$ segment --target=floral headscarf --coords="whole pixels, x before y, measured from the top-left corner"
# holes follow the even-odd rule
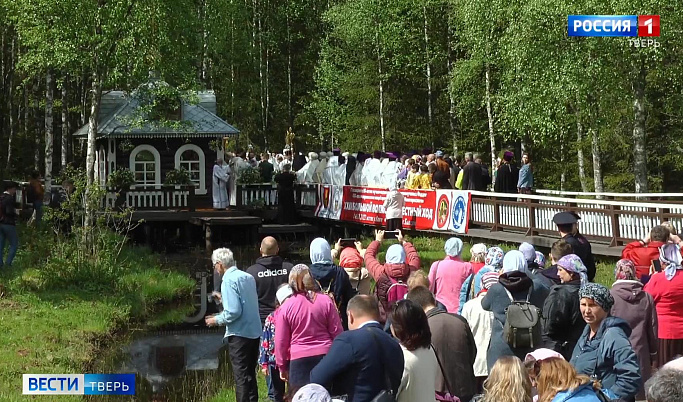
[[[599,305],[601,308],[607,312],[610,312],[614,304],[614,299],[611,295],[608,289],[602,285],[595,283],[589,283],[579,289],[579,295],[580,299],[585,298],[593,299],[595,303]]]
[[[535,257],[534,261],[538,266],[541,269],[545,269],[546,263],[546,258],[544,254],[542,252],[536,251],[535,253],[536,257]]]
[[[502,268],[503,259],[504,257],[504,251],[500,247],[495,246],[488,248],[487,254],[485,260],[485,265],[490,267],[495,270],[498,270]]]
[[[620,259],[616,264],[614,274],[616,280],[636,280],[636,270],[635,265],[633,261],[628,259]]]
[[[569,272],[577,273],[580,277],[582,287],[588,283],[587,273],[587,269],[582,261],[580,257],[575,254],[569,254],[564,256],[557,262],[557,266],[560,267]]]

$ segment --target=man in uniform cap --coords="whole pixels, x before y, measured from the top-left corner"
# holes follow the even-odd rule
[[[586,238],[578,232],[578,227],[577,222],[581,217],[574,212],[561,212],[554,215],[553,220],[558,227],[560,234],[564,240],[572,246],[574,253],[579,256],[586,267],[588,279],[592,282],[596,274],[596,267],[590,244]]]

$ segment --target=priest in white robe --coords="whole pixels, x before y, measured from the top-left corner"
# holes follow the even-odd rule
[[[213,167],[212,184],[213,208],[219,210],[225,210],[228,206],[229,200],[227,186],[230,176],[230,169],[223,159],[218,159]]]

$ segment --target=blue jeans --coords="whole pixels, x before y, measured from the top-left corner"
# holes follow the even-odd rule
[[[42,220],[43,214],[43,202],[41,201],[34,201],[33,203],[33,207],[35,211],[36,216],[35,218],[36,224],[40,224]]]
[[[0,224],[0,266],[2,266],[4,261],[4,250],[6,239],[9,243],[9,253],[6,261],[6,265],[11,266],[14,258],[16,254],[18,247],[18,237],[17,230],[15,225]]]

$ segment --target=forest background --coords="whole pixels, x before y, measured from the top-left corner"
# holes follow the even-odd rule
[[[0,0],[0,177],[25,178],[31,170],[38,169],[49,179],[70,162],[86,167],[93,179],[94,139],[101,93],[115,89],[132,91],[147,80],[149,70],[157,71],[165,81],[181,90],[215,90],[219,115],[241,131],[237,146],[282,151],[288,127],[294,128],[298,151],[316,151],[337,146],[349,151],[445,149],[448,153],[480,152],[488,164],[504,149],[531,151],[538,188],[592,191],[681,191],[683,163],[683,3],[676,0],[531,0],[522,2],[459,0]],[[653,14],[661,16],[660,47],[634,48],[626,38],[568,38],[566,21],[569,14]],[[90,123],[89,139],[76,139],[70,134]]]

